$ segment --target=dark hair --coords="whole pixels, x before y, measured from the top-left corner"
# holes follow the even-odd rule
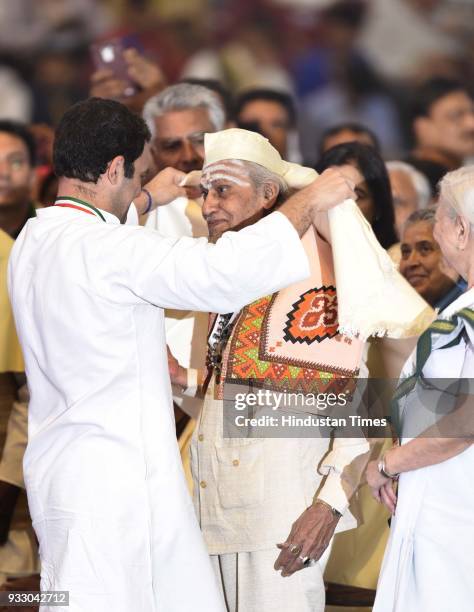
[[[296,110],[294,102],[291,96],[286,92],[269,89],[260,88],[248,90],[242,93],[237,97],[235,105],[235,115],[237,118],[246,104],[258,100],[268,101],[277,103],[284,107],[288,115],[289,121],[291,126],[294,126],[296,122]]]
[[[74,105],[66,112],[61,120],[56,132],[53,155],[54,170],[58,177],[76,178],[84,182],[97,182],[101,174],[105,172],[110,161],[120,155],[124,157],[124,173],[127,178],[133,178],[135,160],[142,154],[145,144],[151,137],[149,130],[142,118],[134,114],[119,102],[97,98],[91,98]]]
[[[320,149],[322,152],[322,148],[326,139],[339,133],[345,131],[351,131],[357,134],[364,134],[368,136],[372,141],[372,146],[380,153],[380,143],[378,138],[374,132],[367,127],[359,123],[353,122],[343,122],[345,123],[340,123],[329,128],[324,131],[321,140],[321,144]]]
[[[321,172],[332,166],[340,166],[350,163],[355,164],[363,176],[366,182],[375,206],[375,215],[372,224],[372,228],[380,244],[386,249],[397,242],[394,226],[394,210],[390,183],[385,164],[380,155],[373,147],[356,142],[339,144],[325,152],[316,166],[316,171]]]
[[[234,118],[234,101],[231,93],[219,80],[215,79],[193,78],[183,78],[178,82],[203,86],[217,94],[220,98],[226,114],[226,120],[231,122]]]
[[[418,88],[415,92],[412,101],[412,120],[422,116],[428,116],[431,110],[432,105],[440,99],[452,93],[462,91],[470,95],[468,89],[459,81],[442,77],[437,77],[427,81]]]
[[[408,225],[424,221],[430,222],[433,226],[434,224],[435,217],[436,211],[436,206],[432,206],[424,209],[415,210],[406,220],[404,230]]]
[[[362,26],[368,11],[367,3],[363,0],[339,0],[321,12],[323,19],[354,29],[358,29]]]
[[[0,120],[0,133],[6,133],[15,137],[22,141],[26,147],[28,152],[29,160],[31,166],[35,166],[36,162],[36,155],[37,151],[36,142],[33,135],[25,124],[11,120]]]

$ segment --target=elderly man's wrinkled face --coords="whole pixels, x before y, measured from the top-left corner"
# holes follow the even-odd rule
[[[389,175],[393,200],[395,217],[395,227],[397,235],[400,238],[405,223],[409,216],[417,209],[418,201],[418,196],[416,190],[410,177],[407,173],[401,170],[389,170]]]
[[[433,305],[453,287],[456,274],[448,268],[444,262],[441,250],[434,238],[432,224],[428,221],[421,221],[409,224],[402,236],[401,251],[400,272],[424,299]],[[447,273],[451,274],[450,278]]]
[[[275,202],[278,193],[275,189],[273,198],[263,189],[258,189],[253,183],[243,161],[235,160],[227,160],[209,165],[204,169],[201,183],[204,201],[202,211],[208,226],[210,240],[214,242],[225,232],[229,230],[238,230],[259,220],[264,214],[266,209],[271,208]]]
[[[415,126],[420,145],[438,148],[462,159],[474,154],[474,102],[464,91],[451,93],[439,99],[432,105],[429,116],[417,119]]]
[[[204,158],[204,133],[216,131],[209,117],[209,112],[204,108],[191,108],[169,112],[155,118],[156,132],[152,148],[156,165],[158,170],[170,166],[186,173],[196,170],[201,170]]]

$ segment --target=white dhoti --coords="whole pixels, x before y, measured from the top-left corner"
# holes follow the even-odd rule
[[[282,578],[273,568],[278,552],[276,548],[252,552],[234,553],[219,555],[211,555],[211,561],[221,584],[228,612],[280,612],[284,610],[291,612],[311,612],[324,609],[325,592],[321,565],[317,563],[286,578]]]

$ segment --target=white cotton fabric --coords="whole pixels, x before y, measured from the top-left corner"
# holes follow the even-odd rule
[[[424,331],[435,317],[435,312],[401,275],[388,254],[378,242],[371,227],[353,200],[347,200],[328,212],[334,261],[338,302],[339,332],[349,336],[357,335],[365,340],[370,336],[387,336],[391,338],[404,338],[418,335]]]

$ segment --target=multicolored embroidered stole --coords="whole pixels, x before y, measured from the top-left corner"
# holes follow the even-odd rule
[[[223,398],[223,384],[229,383],[263,387],[283,392],[318,393],[347,389],[347,378],[352,381],[357,377],[363,348],[362,341],[345,337],[338,333],[337,300],[331,246],[319,237],[312,227],[301,240],[310,261],[311,277],[271,295],[259,299],[244,308],[238,316],[222,358],[220,383],[217,387],[217,396]]]
[[[75,209],[97,217],[106,222],[105,218],[99,209],[88,203],[76,198],[67,196],[61,196],[56,199],[54,205],[56,206]]]

